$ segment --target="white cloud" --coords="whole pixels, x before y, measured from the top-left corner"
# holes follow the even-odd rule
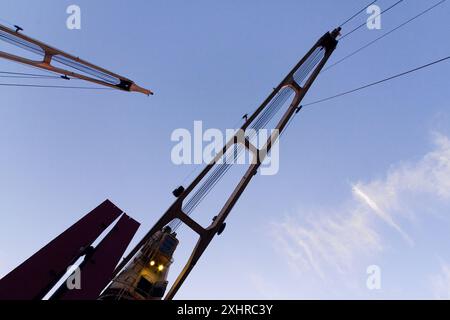
[[[450,298],[450,265],[442,263],[440,273],[430,277],[431,286],[434,298],[438,299],[442,299],[449,300]]]
[[[330,267],[341,274],[350,270],[355,264],[358,256],[382,251],[380,236],[372,225],[372,217],[357,201],[353,201],[348,205],[344,206],[339,210],[332,210],[328,212],[316,212],[308,214],[309,218],[300,220],[296,217],[288,217],[280,224],[274,224],[274,235],[277,244],[287,258],[289,265],[300,273],[311,271],[325,280],[326,274],[322,267]]]
[[[403,237],[409,244],[413,245],[413,241],[402,229],[393,219],[391,215],[380,208],[378,204],[365,192],[363,191],[361,186],[354,185],[352,189],[354,195],[360,199],[364,203],[380,218],[390,226],[400,233]]]
[[[366,182],[357,182],[352,187],[352,195],[338,208],[331,208],[306,212],[302,210],[295,215],[289,216],[280,223],[274,223],[275,228],[273,234],[277,244],[286,258],[289,265],[300,272],[314,271],[314,273],[324,279],[331,268],[339,273],[348,272],[365,257],[370,257],[383,252],[386,226],[396,231],[406,244],[413,245],[414,241],[406,231],[413,221],[426,211],[419,208],[428,209],[439,202],[450,200],[450,138],[439,134],[433,134],[434,149],[418,160],[398,164],[389,169],[384,178]]]

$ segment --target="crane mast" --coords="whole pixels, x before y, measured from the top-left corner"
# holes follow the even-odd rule
[[[215,157],[186,188],[180,187],[174,191],[176,200],[143,238],[123,260],[118,266],[113,274],[113,285],[125,277],[123,276],[130,273],[137,274],[149,266],[142,266],[142,262],[152,263],[152,256],[155,252],[147,249],[159,241],[154,236],[163,232],[176,238],[176,234],[167,226],[175,221],[182,223],[198,234],[199,239],[190,256],[188,261],[165,297],[166,300],[172,300],[192,270],[215,236],[221,233],[225,227],[225,221],[233,208],[260,167],[265,158],[280,134],[285,130],[288,123],[294,115],[301,110],[301,102],[306,94],[337,46],[337,38],[340,33],[340,27],[336,29],[323,35],[316,43],[288,74],[252,115],[244,117],[245,121],[239,131],[244,132],[260,119],[276,98],[285,90],[291,90],[294,94],[294,98],[276,126],[275,131],[262,148],[265,152],[261,154],[259,149],[246,138],[241,140],[238,133],[228,141],[221,151]],[[187,214],[183,208],[185,201],[208,176],[215,165],[233,148],[239,144],[254,156],[256,160],[247,170],[238,183],[222,208],[214,217],[211,224],[205,228]],[[165,280],[167,273],[160,275],[159,283]],[[137,263],[142,267],[136,268]],[[133,279],[138,283],[140,279]]]

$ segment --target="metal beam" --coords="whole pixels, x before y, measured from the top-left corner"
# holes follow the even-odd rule
[[[254,164],[250,165],[248,169],[210,226],[206,228],[194,226],[191,222],[186,224],[186,214],[182,211],[183,202],[203,180],[215,165],[227,152],[232,147],[240,140],[237,133],[228,142],[224,147],[193,181],[138,244],[122,262],[115,271],[114,275],[117,275],[120,271],[152,236],[156,231],[160,230],[174,219],[179,219],[199,235],[199,239],[187,263],[168,293],[165,299],[169,300],[173,298],[206,249],[222,227],[226,219],[236,203],[254,176],[272,147],[273,137],[269,138],[265,145],[262,149],[267,151]],[[289,121],[299,109],[300,103],[335,49],[338,43],[336,39],[340,31],[340,27],[331,32],[328,32],[317,41],[317,42],[301,60],[297,64],[251,116],[247,120],[239,130],[244,132],[258,117],[275,97],[285,88],[291,88],[295,93],[295,97],[285,113],[277,125],[278,133],[282,133]],[[296,82],[294,78],[296,73],[314,53],[319,50],[324,50],[324,56],[308,76],[307,81],[301,84]],[[254,154],[256,147],[244,141],[246,148]]]
[[[100,235],[112,223],[122,214],[121,210],[108,200],[100,205],[85,216],[12,271],[0,280],[0,300],[36,300],[41,299],[47,294],[66,272],[67,268],[78,260]]]

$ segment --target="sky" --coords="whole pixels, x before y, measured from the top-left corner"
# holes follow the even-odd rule
[[[201,166],[175,165],[171,160],[171,132],[182,127],[193,131],[194,120],[203,121],[204,128],[234,128],[244,114],[253,111],[319,38],[361,8],[362,1],[292,1],[173,1],[63,0],[2,0],[0,19],[22,26],[26,34],[130,78],[155,92],[154,97],[115,91],[88,91],[0,87],[0,277],[7,273],[107,198],[142,224],[133,244],[147,231],[173,202],[172,189],[190,182]],[[176,297],[184,299],[450,299],[450,113],[449,66],[447,62],[363,91],[303,109],[280,142],[280,171],[274,176],[256,176],[228,218],[226,231],[212,243]],[[450,45],[448,41],[450,4],[446,3],[327,72],[320,75],[303,102],[309,102],[366,84],[449,55]],[[436,1],[406,0],[381,18],[382,30],[362,28],[341,42],[329,62],[334,62],[415,15]],[[183,266],[197,238],[187,229],[180,229],[180,243],[169,278],[172,282]],[[217,213],[230,185],[221,185],[195,217],[205,224]],[[68,30],[66,8],[73,3],[81,7],[81,30]],[[371,291],[367,285],[369,266],[377,266],[380,273],[380,288]],[[0,59],[0,71],[26,72],[37,71]],[[369,15],[362,14],[344,28],[344,32],[365,21]],[[393,1],[379,0],[380,8],[387,8]],[[1,78],[0,84],[13,81]]]

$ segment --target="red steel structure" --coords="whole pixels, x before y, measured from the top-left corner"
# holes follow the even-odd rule
[[[94,252],[93,256],[98,264],[106,267],[106,273],[107,281],[103,282],[103,287],[107,285],[110,275],[135,233],[139,224],[124,215],[119,223],[100,244],[96,250],[90,247],[108,227],[123,214],[123,211],[107,200],[101,204],[61,234],[0,280],[0,300],[38,300],[44,298],[65,274],[68,267],[74,264],[79,258]],[[88,269],[94,269],[93,273],[86,272],[92,276],[100,274],[100,270],[96,270],[95,266],[89,266]],[[97,282],[95,280],[92,285],[96,286]],[[108,275],[107,268],[111,269]]]
[[[58,300],[96,300],[106,285],[110,282],[112,273],[140,225],[137,221],[124,214],[113,228],[90,254],[86,255],[84,260],[79,267],[81,284],[81,288],[76,290],[69,290],[66,283],[63,283],[60,288],[51,298]]]

